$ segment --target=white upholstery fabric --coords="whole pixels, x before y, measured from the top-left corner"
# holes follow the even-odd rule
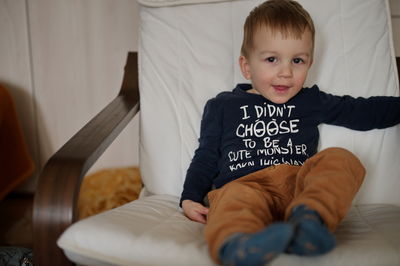
[[[242,36],[242,25],[248,13],[261,0],[249,0],[156,8],[142,7],[140,13],[140,75],[141,103],[140,166],[146,189],[155,196],[146,197],[114,210],[81,221],[71,226],[59,239],[58,244],[74,262],[89,265],[211,265],[202,234],[202,225],[187,220],[179,210],[177,204],[187,168],[197,144],[201,116],[206,100],[224,90],[231,90],[237,82],[243,81],[237,64]],[[400,207],[375,204],[391,204],[400,206],[400,195],[397,191],[400,186],[399,161],[400,156],[399,127],[368,132],[356,132],[337,127],[321,126],[321,148],[332,146],[344,147],[356,153],[366,166],[368,173],[366,180],[357,198],[357,204],[337,232],[339,246],[331,253],[323,257],[305,258],[285,255],[278,258],[272,265],[400,265]],[[315,59],[307,84],[317,83],[322,90],[336,94],[350,94],[354,96],[387,95],[398,95],[398,79],[394,59],[388,4],[386,0],[299,0],[313,17],[317,28]]]
[[[68,233],[59,240],[58,244],[65,249],[72,260],[83,265],[88,262],[92,265],[148,265],[201,266],[214,265],[207,254],[207,247],[202,232],[203,225],[187,220],[177,208],[179,197],[163,195],[154,195],[126,205],[99,215],[90,217],[83,222],[79,222],[69,229]],[[296,256],[282,255],[273,262],[272,266],[304,265],[311,266],[341,266],[345,265],[358,266],[375,266],[380,265],[391,266],[400,265],[400,207],[388,205],[360,205],[353,208],[336,232],[338,244],[337,248],[326,256],[310,258],[301,258]],[[97,263],[90,260],[96,259]]]
[[[90,257],[102,259],[106,262],[121,265],[192,265],[193,261],[197,265],[209,265],[211,262],[208,256],[203,256],[208,253],[202,236],[202,225],[187,220],[178,209],[178,198],[166,195],[156,195],[141,199],[134,203],[131,203],[97,216],[91,217],[83,223],[79,223],[71,229],[70,236],[74,235],[76,239],[60,239],[59,244],[68,250],[80,254],[88,253]],[[82,251],[82,240],[89,247],[103,243],[107,246],[98,247],[96,251],[92,250]]]

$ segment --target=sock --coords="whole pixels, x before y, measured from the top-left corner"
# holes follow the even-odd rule
[[[295,228],[294,236],[286,252],[301,255],[313,256],[314,255],[322,255],[332,250],[336,245],[336,240],[334,235],[330,232],[317,212],[304,205],[294,207],[291,215],[288,220],[288,222],[293,224]]]
[[[251,234],[241,233],[236,234],[227,240],[221,248],[219,252],[219,257],[223,265],[252,265],[250,266],[264,265],[272,260],[281,253],[285,251],[293,235],[293,226],[288,223],[276,223],[267,227],[263,230],[259,232]]]

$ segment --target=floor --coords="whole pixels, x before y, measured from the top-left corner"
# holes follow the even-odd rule
[[[0,202],[0,246],[14,246],[21,247],[32,248],[33,243],[32,228],[32,218],[33,194],[20,194],[11,194],[2,200]]]

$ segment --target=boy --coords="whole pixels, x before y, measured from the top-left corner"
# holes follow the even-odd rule
[[[207,102],[203,114],[199,144],[187,173],[181,200],[181,205],[186,216],[195,221],[206,224],[205,233],[211,256],[216,262],[226,265],[262,265],[269,262],[282,252],[308,256],[324,254],[335,247],[334,231],[347,212],[355,195],[362,183],[365,171],[359,160],[348,151],[338,148],[330,148],[317,153],[317,147],[319,138],[318,125],[324,123],[342,126],[357,130],[390,127],[400,122],[400,100],[396,97],[353,98],[348,96],[339,97],[321,92],[317,86],[302,88],[313,61],[314,40],[315,30],[311,16],[294,0],[270,0],[257,7],[249,14],[244,26],[244,38],[239,62],[243,76],[252,84],[240,84],[231,92],[224,92]],[[204,207],[203,199],[207,195],[211,208]],[[210,192],[213,185],[217,189]]]

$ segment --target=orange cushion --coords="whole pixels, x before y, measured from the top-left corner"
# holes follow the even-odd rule
[[[35,167],[32,159],[28,151],[22,132],[15,109],[15,105],[10,94],[9,93],[6,88],[0,85],[0,163],[0,200],[4,198],[7,194],[18,186],[29,177],[32,175]]]

